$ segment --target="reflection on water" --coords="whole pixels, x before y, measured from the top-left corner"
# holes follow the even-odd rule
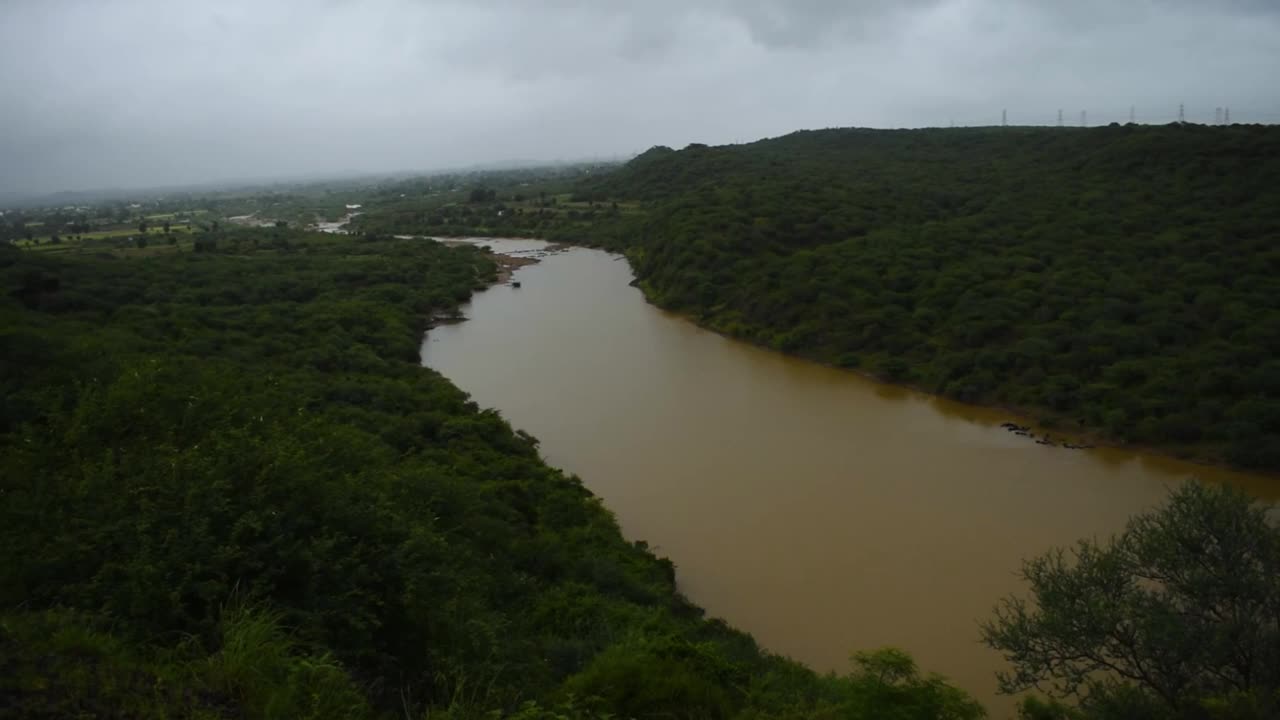
[[[979,646],[977,624],[1001,596],[1020,588],[1015,574],[1021,559],[1086,536],[1104,537],[1118,530],[1129,515],[1160,502],[1168,487],[1193,474],[1274,496],[1269,480],[1113,450],[1076,451],[1035,445],[998,427],[1009,415],[941,400],[723,338],[644,303],[626,264],[601,251],[574,249],[517,271],[522,288],[500,286],[478,294],[464,312],[469,322],[432,329],[423,345],[423,362],[445,374],[483,405],[498,408],[512,424],[540,438],[547,461],[576,474],[616,513],[628,537],[643,540],[676,563],[682,590],[694,601],[755,636],[763,646],[825,670],[845,669],[850,651],[888,644],[909,649],[925,669],[941,672],[975,694],[1000,718],[1011,703],[994,695],[999,656]],[[485,240],[499,252],[542,248],[538,241]]]

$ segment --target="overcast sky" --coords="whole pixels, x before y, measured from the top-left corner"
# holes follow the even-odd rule
[[[1170,122],[1185,102],[1189,120],[1212,121],[1217,106],[1231,106],[1232,120],[1280,122],[1280,0],[296,0],[0,0],[0,191],[36,192],[342,173],[435,169],[514,160],[563,160],[632,154],[655,144],[733,143],[805,128],[840,126],[908,127],[998,123],[1005,107],[1011,123],[1054,124],[1060,107],[1071,124],[1087,109],[1089,124],[1127,120],[1132,105],[1140,121]]]

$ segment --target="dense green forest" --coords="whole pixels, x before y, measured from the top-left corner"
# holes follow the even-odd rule
[[[673,564],[622,538],[613,517],[578,481],[542,463],[535,443],[417,361],[422,330],[494,277],[494,263],[478,249],[374,236],[331,236],[280,228],[222,229],[160,253],[48,253],[0,245],[0,384],[0,717],[275,718],[401,717],[638,718],[975,718],[983,713],[969,697],[890,650],[860,653],[847,674],[826,677],[760,650],[750,637],[704,617],[676,591]]]
[[[1060,430],[1100,433],[1110,440],[1156,446],[1189,456],[1271,471],[1280,467],[1280,128],[1265,126],[1114,126],[1091,129],[1015,128],[807,131],[745,145],[649,150],[617,172],[585,180],[574,192],[594,204],[640,203],[641,212],[552,227],[548,237],[626,250],[650,300],[733,336],[975,403],[1013,406]]]

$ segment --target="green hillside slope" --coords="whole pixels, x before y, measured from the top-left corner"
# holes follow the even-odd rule
[[[739,146],[651,150],[611,175],[584,185],[580,192],[596,198],[645,201],[646,215],[564,233],[566,239],[629,250],[640,282],[653,301],[736,337],[904,382],[965,401],[1015,406],[1061,428],[1100,432],[1110,439],[1158,446],[1181,454],[1273,471],[1280,465],[1280,127],[1113,126],[1093,129],[817,130]]]

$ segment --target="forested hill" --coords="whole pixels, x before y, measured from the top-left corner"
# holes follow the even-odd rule
[[[623,538],[612,516],[579,481],[543,464],[534,442],[417,361],[422,331],[432,314],[447,313],[495,276],[492,260],[474,248],[369,236],[353,238],[273,228],[196,233],[192,243],[76,252],[0,246],[0,707],[3,718],[412,718],[558,720],[597,718],[977,718],[982,709],[965,695],[893,651],[863,653],[845,676],[825,676],[759,650],[750,637],[710,620],[677,593],[673,565]]]
[[[726,333],[968,401],[1016,406],[1062,428],[1096,430],[1113,439],[1159,446],[1179,453],[1275,471],[1280,465],[1280,127],[1114,126],[1097,128],[1017,128],[807,131],[740,146],[651,149],[611,175],[583,184],[578,192],[598,201],[645,201],[646,214],[596,224],[595,241],[629,250],[640,282],[654,301]],[[572,240],[590,235],[574,228]]]

